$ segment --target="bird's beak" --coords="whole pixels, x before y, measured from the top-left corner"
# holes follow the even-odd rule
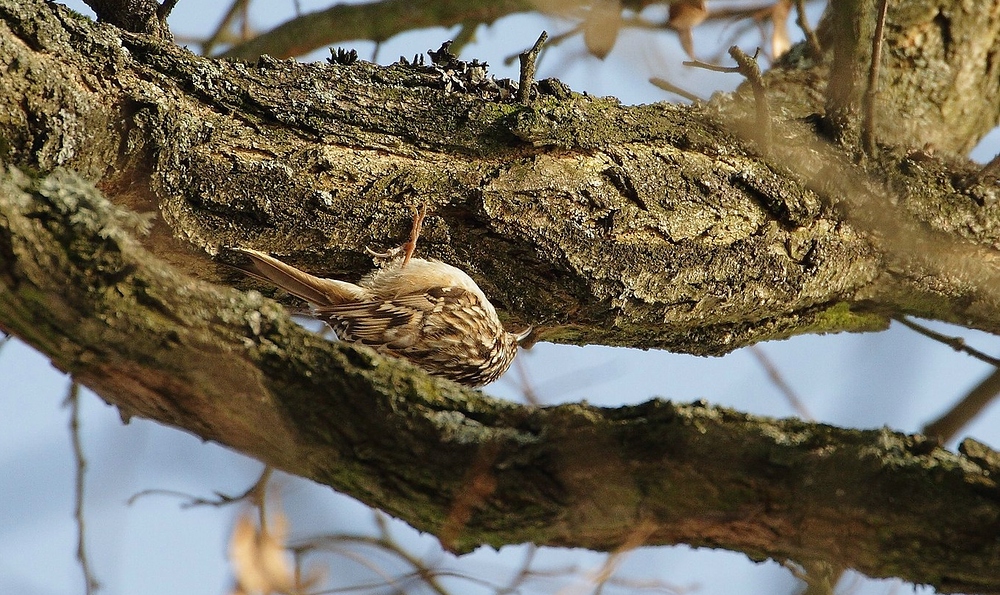
[[[533,330],[533,326],[529,326],[528,328],[524,330],[519,333],[514,333],[514,336],[517,343],[521,342],[525,339],[531,334]]]

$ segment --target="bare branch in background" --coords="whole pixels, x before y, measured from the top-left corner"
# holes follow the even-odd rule
[[[922,431],[925,435],[938,438],[943,443],[948,442],[957,436],[961,429],[977,416],[987,407],[992,404],[1000,393],[1000,368],[993,371],[977,385],[960,401],[947,412],[936,420],[926,425]]]
[[[700,102],[704,100],[698,96],[683,89],[664,79],[657,77],[653,77],[648,81],[653,85],[663,90],[677,95],[692,102]]]
[[[822,57],[822,48],[814,29],[809,24],[805,11],[805,0],[795,0],[797,16],[796,22],[804,34],[814,60],[820,60]]]
[[[863,118],[861,135],[862,139],[862,148],[869,157],[874,156],[876,148],[875,141],[875,107],[883,43],[885,21],[887,12],[888,0],[880,0],[874,36],[872,44],[871,61],[866,90],[863,99]]]
[[[979,350],[968,346],[962,338],[948,336],[937,332],[904,317],[894,317],[894,320],[915,331],[929,338],[949,346],[956,351],[965,353],[979,360],[996,367],[1000,367],[1000,359],[991,356]]]
[[[790,36],[788,30],[787,20],[791,10],[791,0],[779,0],[774,6],[772,13],[771,59],[773,61],[778,59],[791,48]]]
[[[782,375],[778,369],[760,346],[754,345],[749,348],[750,353],[754,356],[765,371],[772,382],[785,397],[794,411],[803,419],[810,420],[815,419],[802,401],[791,387],[784,379]]]
[[[234,496],[227,495],[220,492],[215,492],[215,498],[203,498],[172,490],[158,489],[143,490],[130,497],[125,503],[130,506],[141,498],[153,495],[173,496],[188,499],[188,501],[181,504],[181,508],[189,508],[203,506],[221,507],[237,503],[249,502],[255,506],[262,506],[266,495],[267,485],[275,468],[266,465],[261,474],[251,487],[241,494]]]
[[[80,385],[76,380],[71,378],[69,389],[63,405],[70,408],[70,420],[69,425],[75,462],[75,504],[74,515],[77,525],[77,542],[76,557],[80,564],[85,584],[85,594],[90,595],[99,590],[100,584],[92,572],[86,549],[86,525],[84,511],[85,481],[87,463],[85,457],[80,432]]]
[[[692,30],[707,18],[708,14],[705,0],[677,0],[670,2],[667,26],[676,31],[685,53],[691,58],[695,59]]]
[[[216,46],[222,43],[238,41],[243,42],[247,40],[248,27],[247,23],[248,15],[249,0],[234,0],[232,4],[212,34],[202,44],[201,54],[206,56],[211,55]],[[240,38],[235,40],[231,38],[231,28],[233,23],[237,18],[241,18],[243,23]]]

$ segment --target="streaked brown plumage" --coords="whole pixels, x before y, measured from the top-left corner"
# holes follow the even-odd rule
[[[355,284],[313,276],[256,250],[237,249],[252,260],[256,271],[284,290],[310,303],[315,316],[329,324],[342,340],[366,345],[384,354],[405,358],[428,372],[468,386],[477,387],[494,382],[508,369],[517,352],[517,343],[529,333],[513,334],[503,328],[492,305],[474,281],[460,269],[438,261],[410,258],[419,230],[419,221],[415,220],[413,234],[402,255],[393,259]]]

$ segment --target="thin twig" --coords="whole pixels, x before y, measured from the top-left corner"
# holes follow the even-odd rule
[[[648,81],[655,86],[663,90],[674,94],[693,102],[702,102],[703,99],[694,94],[687,91],[661,78],[653,77]]]
[[[963,427],[989,405],[993,402],[1000,392],[1000,369],[996,369],[984,379],[947,412],[936,420],[926,425],[922,432],[926,436],[939,438],[942,443],[947,442],[954,438]]]
[[[739,47],[734,45],[729,50],[730,55],[737,63],[741,74],[748,80],[754,93],[757,121],[759,129],[759,141],[766,152],[770,151],[771,143],[771,117],[764,84],[757,58],[760,52],[759,47],[752,57],[743,52]]]
[[[523,400],[527,405],[534,406],[542,406],[541,400],[534,387],[531,379],[526,367],[523,362],[523,357],[514,359],[514,369],[517,375],[520,392]]]
[[[219,43],[230,27],[233,21],[241,12],[244,6],[250,0],[235,0],[213,33],[202,45],[202,55],[208,56],[214,48]]]
[[[79,403],[80,385],[75,379],[71,379],[68,393],[63,405],[70,407],[71,414],[69,426],[76,467],[75,488],[75,507],[74,514],[77,525],[77,544],[76,557],[80,563],[85,582],[85,594],[91,595],[99,589],[100,585],[92,573],[86,551],[84,505],[85,472],[87,465],[80,436]]]
[[[862,138],[862,147],[865,153],[870,157],[875,155],[875,101],[879,75],[888,0],[880,0],[879,11],[873,41],[871,61],[866,91],[863,98],[863,122],[861,134]]]
[[[452,41],[451,52],[456,55],[460,55],[462,50],[471,42],[475,40],[475,36],[478,24],[478,22],[473,21],[471,22],[465,22],[461,23],[459,31],[454,37]]]
[[[255,484],[244,494],[244,497],[249,499],[257,508],[258,512],[258,520],[261,534],[266,534],[268,531],[267,512],[267,488],[274,469],[274,468],[267,464]]]
[[[200,506],[220,507],[249,500],[255,505],[259,505],[268,481],[273,471],[272,467],[266,466],[262,473],[251,487],[240,495],[232,496],[215,491],[215,498],[211,499],[196,497],[189,494],[173,490],[151,489],[140,491],[129,498],[125,503],[130,506],[141,498],[152,495],[159,495],[174,496],[188,499],[188,501],[182,504],[180,508],[190,508]]]
[[[797,15],[796,23],[804,33],[809,47],[814,59],[818,61],[822,58],[822,48],[814,29],[809,25],[805,12],[805,0],[795,0]]]
[[[532,47],[519,55],[520,65],[520,70],[519,85],[517,99],[519,103],[526,105],[530,102],[531,90],[534,83],[534,78],[536,70],[536,61],[539,53],[548,37],[547,31],[543,31]]]
[[[682,61],[682,65],[692,67],[700,68],[715,72],[728,73],[739,73],[740,71],[739,67],[727,67],[697,60]]]
[[[588,576],[591,583],[595,588],[594,592],[599,593],[603,591],[603,587],[610,581],[625,559],[631,552],[644,545],[657,529],[653,523],[640,521],[627,535],[624,543],[606,557],[602,565]]]
[[[545,46],[536,61],[536,63],[541,60],[541,55],[547,50],[555,47],[565,40],[580,33],[583,29],[582,23],[560,34],[551,37],[545,42]],[[507,55],[503,61],[504,66],[509,66],[513,64],[515,60],[519,59],[520,53]]]
[[[247,41],[252,35],[249,20],[249,0],[243,4],[241,12],[241,22],[240,35],[241,41]]]
[[[772,382],[785,397],[788,401],[793,409],[802,419],[809,420],[814,419],[803,402],[786,382],[778,369],[766,354],[759,346],[754,345],[749,348],[750,353],[756,358],[769,377]]]
[[[979,360],[996,367],[1000,367],[1000,359],[988,355],[976,349],[966,345],[964,339],[957,337],[952,337],[939,333],[903,317],[900,316],[892,318],[907,327],[925,336],[942,343],[951,347],[956,351],[963,352]]]
[[[525,550],[525,555],[520,568],[507,586],[497,589],[495,595],[508,595],[520,591],[532,571],[532,566],[539,547],[529,542]]]

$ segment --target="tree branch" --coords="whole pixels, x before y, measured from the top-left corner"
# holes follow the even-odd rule
[[[854,431],[790,420],[776,421],[697,404],[687,406],[658,401],[610,410],[577,404],[541,409],[498,401],[430,377],[403,362],[381,358],[368,351],[325,341],[293,324],[282,309],[251,294],[222,289],[177,274],[147,253],[131,235],[140,220],[112,206],[75,175],[61,170],[36,181],[10,169],[0,183],[0,250],[5,266],[0,275],[3,328],[46,350],[58,365],[124,411],[187,429],[286,470],[331,485],[431,532],[449,531],[455,550],[523,541],[610,550],[620,545],[640,523],[648,529],[647,544],[687,543],[742,551],[755,558],[827,559],[874,576],[892,575],[950,590],[983,591],[1000,588],[1000,568],[980,563],[1000,555],[995,536],[1000,526],[1000,492],[981,448],[975,461],[945,451],[931,441],[884,431]],[[474,468],[489,478],[474,502],[464,497]],[[461,502],[466,510],[458,527],[452,512]],[[59,239],[73,237],[73,253]]]
[[[837,205],[843,196],[868,196],[872,180],[842,165],[844,175],[829,176],[838,155],[820,147],[806,127],[785,130],[781,154],[765,162],[706,109],[662,105],[629,107],[552,88],[530,107],[509,100],[509,91],[466,62],[455,72],[437,66],[300,64],[262,60],[255,65],[210,61],[144,37],[99,30],[46,9],[5,8],[10,54],[51,74],[62,112],[72,111],[81,126],[64,127],[47,96],[22,97],[16,76],[5,82],[12,113],[31,112],[5,129],[18,161],[45,170],[64,163],[89,176],[129,208],[162,213],[145,245],[193,275],[229,283],[246,283],[226,267],[216,267],[175,238],[226,258],[226,246],[251,246],[280,254],[293,264],[329,276],[357,279],[372,267],[364,248],[395,245],[408,227],[409,204],[433,203],[422,250],[469,270],[514,326],[536,325],[539,340],[653,347],[715,355],[753,342],[801,333],[885,328],[888,312],[954,321],[990,331],[1000,329],[1000,312],[982,306],[996,300],[982,278],[913,266],[912,237],[885,247],[883,224],[898,226],[899,212],[861,228],[845,221]],[[878,196],[901,204],[918,230],[929,220],[947,241],[973,242],[957,259],[998,241],[994,201],[984,210],[950,183],[958,166],[948,163],[911,164],[891,155],[881,167],[897,176]],[[56,34],[37,34],[38,14],[49,15],[45,26],[89,39],[85,53]],[[102,85],[99,74],[109,62],[120,64],[114,87]],[[20,35],[48,48],[44,54],[12,42]],[[78,77],[85,76],[100,93],[81,93]],[[729,108],[727,117],[739,124],[741,110]],[[788,171],[786,163],[805,163],[803,171]],[[956,291],[970,295],[964,302],[949,299]],[[970,236],[968,220],[979,222]]]

